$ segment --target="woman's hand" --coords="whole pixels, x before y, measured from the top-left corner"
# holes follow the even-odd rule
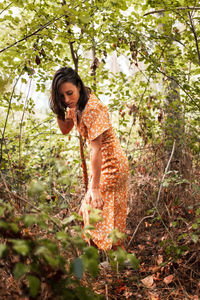
[[[94,190],[93,187],[90,191],[90,203],[93,209],[94,208],[102,210],[104,203],[102,199],[101,193],[99,188],[95,188]]]

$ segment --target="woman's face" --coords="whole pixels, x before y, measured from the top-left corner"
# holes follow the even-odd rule
[[[63,82],[60,87],[59,92],[61,95],[64,101],[70,109],[71,108],[75,108],[80,96],[80,88],[73,84],[74,83],[68,82]]]

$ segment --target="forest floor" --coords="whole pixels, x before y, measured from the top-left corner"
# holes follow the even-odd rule
[[[134,253],[140,261],[140,267],[137,271],[133,270],[130,266],[126,266],[123,270],[118,271],[106,268],[102,268],[98,280],[96,281],[94,290],[98,293],[100,292],[106,295],[106,299],[111,299],[115,300],[122,299],[162,300],[185,299],[189,299],[198,300],[200,296],[200,257],[199,253],[200,247],[195,246],[192,252],[186,252],[182,257],[175,259],[169,256],[168,257],[160,244],[163,240],[163,239],[168,237],[161,223],[156,223],[153,225],[145,228],[142,232],[140,231],[132,244],[127,250],[130,253]]]
[[[135,270],[129,265],[123,268],[113,269],[109,266],[100,266],[99,270],[99,274],[97,278],[92,278],[87,273],[81,281],[83,285],[88,285],[97,294],[105,295],[103,299],[110,300],[126,299],[159,300],[188,299],[198,300],[200,296],[200,246],[193,243],[193,246],[188,239],[188,244],[190,244],[190,250],[174,258],[174,255],[170,256],[170,254],[166,255],[162,242],[169,239],[169,234],[166,230],[161,221],[157,221],[152,223],[144,222],[129,247],[127,245],[127,251],[136,255],[140,262],[139,270]],[[1,279],[0,284],[0,299],[5,300],[27,300],[32,298],[24,297],[21,288],[21,284],[13,278],[10,266],[6,261],[0,260],[0,275]],[[47,291],[39,295],[36,299],[53,299],[49,297]],[[130,241],[133,233],[131,223],[131,227],[127,229],[127,241]],[[41,232],[34,232],[33,235],[41,235]],[[177,229],[176,233],[177,237],[179,233]]]
[[[199,204],[199,194],[192,190],[188,184],[184,189],[183,199],[187,199],[187,203],[174,204],[176,193],[173,185],[170,191],[170,186],[163,190],[160,208],[160,213],[154,218],[147,218],[142,222],[134,236],[133,235],[137,226],[152,206],[153,198],[155,199],[155,191],[158,191],[157,178],[142,175],[132,185],[131,195],[130,199],[137,199],[137,203],[129,203],[129,211],[127,221],[126,241],[125,242],[127,253],[133,253],[139,259],[140,265],[138,270],[134,270],[130,265],[123,267],[119,265],[117,269],[100,265],[98,276],[94,277],[86,273],[81,280],[81,285],[90,287],[97,295],[102,295],[104,300],[119,300],[124,299],[141,300],[173,300],[175,299],[196,300],[200,299],[200,246],[198,242],[199,226],[200,221],[199,217],[200,213]],[[0,259],[0,300],[24,300],[33,299],[26,296],[27,292],[27,286],[25,286],[23,281],[14,279],[13,274],[13,267],[17,261],[15,256],[4,259]],[[80,190],[76,190],[71,199],[72,207],[68,210],[60,210],[59,204],[55,215],[62,219],[71,215],[72,211],[77,211],[80,199]],[[29,229],[28,236],[32,238],[46,238],[53,239],[52,233],[50,234],[35,227]],[[51,298],[48,289],[42,288],[39,294],[34,299],[41,300],[56,300],[60,298]],[[2,184],[0,187],[0,194],[2,199],[9,197],[7,191],[9,187]],[[6,241],[0,238],[0,244]],[[196,181],[198,185],[199,172]],[[190,207],[193,200],[193,208]]]

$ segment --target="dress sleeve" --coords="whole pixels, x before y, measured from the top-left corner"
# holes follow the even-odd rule
[[[97,105],[95,108],[94,106],[87,110],[87,114],[84,115],[83,121],[86,127],[87,127],[88,137],[89,141],[92,141],[104,132],[110,128],[109,114],[108,113],[107,108],[102,105]]]

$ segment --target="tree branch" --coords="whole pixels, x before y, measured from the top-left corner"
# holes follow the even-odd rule
[[[147,79],[146,77],[143,73],[143,75],[147,80],[147,84],[143,93],[140,98],[140,101],[138,107],[138,111],[143,100],[145,94],[148,88],[148,85],[153,74],[153,70]],[[127,154],[129,142],[130,141],[130,137],[134,123],[134,117],[133,115],[133,119],[130,130],[129,131],[127,143],[126,150],[126,154]],[[166,47],[167,47],[168,43],[166,43],[166,44],[162,50],[161,55],[160,53],[159,59],[161,58],[164,52]]]
[[[47,27],[52,23],[62,18],[65,15],[62,15],[58,17],[51,20],[45,24],[43,25],[35,31],[30,34],[27,35],[23,38],[8,46],[0,50],[0,54],[1,53],[16,45],[25,40],[26,40],[31,37],[35,35],[39,32],[43,30],[43,29]]]
[[[12,2],[6,6],[0,13],[0,15],[6,10],[14,3]]]
[[[194,104],[198,109],[200,109],[200,105],[198,105],[198,104],[186,90],[179,82],[178,79],[175,78],[169,75],[163,71],[158,67],[156,66],[154,61],[152,60],[154,59],[151,59],[150,55],[148,56],[151,61],[156,68],[157,72],[162,74],[167,77],[167,78],[176,82],[179,87],[188,97]],[[140,51],[139,51],[142,56],[146,58],[146,56]]]
[[[158,71],[159,72],[165,76],[169,79],[175,81],[181,90],[182,88],[182,92],[183,90],[184,92],[190,99],[195,105],[197,107],[199,108],[197,109],[200,109],[200,105],[198,105],[198,104],[183,87],[178,81],[178,80],[171,76],[170,76],[163,71],[156,67],[156,68]]]
[[[200,54],[198,42],[197,36],[193,20],[191,16],[191,14],[189,11],[188,13],[191,26],[191,29],[194,35],[194,37],[196,45],[197,52],[198,58],[198,62],[200,66]]]
[[[168,11],[181,10],[200,10],[200,7],[179,7],[175,8],[167,9],[162,9],[149,12],[144,14],[143,16],[151,15],[154,14]]]
[[[78,74],[78,59],[77,54],[74,49],[74,45],[73,47],[74,42],[70,39],[69,42],[70,50],[72,58],[74,65],[75,70]],[[67,30],[69,34],[70,38],[72,36],[72,32],[69,26],[70,26],[70,24],[68,20],[68,15],[65,15],[65,22],[67,26]],[[64,0],[62,2],[63,7],[65,4],[66,6],[66,1]]]

